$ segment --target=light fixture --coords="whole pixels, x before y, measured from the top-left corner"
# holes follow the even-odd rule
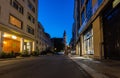
[[[7,37],[7,34],[4,34],[3,37]]]
[[[54,48],[55,51],[57,48]]]
[[[10,34],[5,33],[4,32],[3,37],[10,37]]]
[[[12,39],[17,39],[17,37],[16,36],[12,36]]]

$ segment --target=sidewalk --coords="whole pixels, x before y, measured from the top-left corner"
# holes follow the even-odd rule
[[[1,61],[13,60],[23,59],[25,57],[18,57],[14,58],[2,58],[4,59],[0,58],[0,62]]]
[[[78,56],[69,56],[72,60],[82,67],[84,70],[88,72],[88,74],[89,74],[94,78],[120,78],[120,61],[110,60],[95,60],[90,58],[86,58]]]

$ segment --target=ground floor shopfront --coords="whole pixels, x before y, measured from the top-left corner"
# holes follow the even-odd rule
[[[100,16],[99,16],[91,23],[92,25],[91,29],[88,28],[91,26],[87,26],[89,27],[80,35],[80,40],[78,42],[82,46],[76,46],[78,51],[77,52],[83,56],[86,55],[88,56],[91,55],[94,57],[92,58],[101,59],[120,59],[120,4],[116,6],[117,7],[111,8],[109,7],[104,10],[101,14]],[[80,48],[80,52],[79,50],[78,48]],[[92,34],[91,32],[92,30]]]
[[[88,30],[85,31],[83,35],[83,44],[84,54],[89,55],[93,55],[94,54],[93,43],[93,31],[91,25],[89,29],[88,27]]]
[[[29,39],[29,40],[23,37],[12,34],[11,34],[7,32],[0,31],[0,52],[8,52],[6,53],[11,52],[15,52],[15,53],[27,51],[28,53],[32,53],[30,52],[34,51],[35,42]]]
[[[92,26],[88,26],[90,27],[84,32],[83,33],[80,37],[78,43],[77,41],[76,50],[76,54],[81,56],[92,57],[93,57],[94,53],[93,40],[93,30]]]
[[[102,46],[103,38],[102,31],[103,31],[101,27],[101,18],[99,15],[86,29],[85,31],[80,34],[78,42],[76,48],[77,53],[82,56],[93,58],[98,59],[103,59],[104,58],[103,49],[103,44]]]

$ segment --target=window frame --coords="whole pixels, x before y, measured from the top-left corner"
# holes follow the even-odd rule
[[[24,14],[24,8],[18,1],[14,0],[10,0],[10,5],[19,12],[19,13]],[[18,7],[15,7],[15,3],[17,6]]]
[[[20,29],[23,29],[23,22],[18,18],[12,14],[9,14],[9,24],[11,24],[11,25]],[[10,16],[14,17],[17,21],[21,22],[21,26],[20,27],[11,23],[10,18]]]
[[[33,29],[31,26],[27,25],[27,33],[31,34],[32,35],[36,34],[35,33],[34,27]]]
[[[36,10],[34,5],[28,0],[28,4],[27,5],[30,10],[34,13],[36,13]]]
[[[28,11],[27,16],[27,18],[31,23],[35,24],[35,19]],[[30,20],[29,18],[30,16]]]

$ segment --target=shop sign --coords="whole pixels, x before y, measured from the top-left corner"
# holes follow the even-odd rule
[[[114,0],[113,4],[113,8],[116,6],[120,3],[120,0]]]

